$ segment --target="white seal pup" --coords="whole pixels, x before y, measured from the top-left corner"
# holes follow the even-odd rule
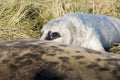
[[[120,20],[116,18],[108,16],[96,14],[85,14],[75,13],[71,13],[62,17],[54,19],[50,21],[46,24],[43,27],[41,31],[41,36],[40,40],[47,40],[54,41],[67,44],[76,45],[87,48],[100,51],[105,51],[105,49],[110,47],[113,44],[111,43],[116,43],[120,41]]]

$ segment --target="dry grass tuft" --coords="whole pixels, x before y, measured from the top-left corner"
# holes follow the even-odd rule
[[[115,46],[111,47],[109,51],[116,54],[120,54],[120,44],[119,46]]]

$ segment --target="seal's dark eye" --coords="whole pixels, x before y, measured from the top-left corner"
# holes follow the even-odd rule
[[[58,32],[54,32],[52,33],[51,34],[51,38],[56,38],[60,37],[60,34]]]
[[[57,38],[61,37],[59,33],[57,32],[53,32],[49,31],[46,38],[44,39],[47,40],[53,40]]]

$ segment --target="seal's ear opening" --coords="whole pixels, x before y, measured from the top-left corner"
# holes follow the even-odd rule
[[[45,39],[46,40],[53,40],[58,38],[62,36],[57,32],[53,32],[49,31]]]
[[[64,80],[64,76],[60,75],[59,72],[55,72],[55,70],[47,69],[42,69],[42,70],[35,74],[34,78],[32,79],[35,80]]]

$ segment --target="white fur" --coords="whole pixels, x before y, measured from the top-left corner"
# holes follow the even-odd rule
[[[47,34],[49,31],[54,32],[59,32],[61,36],[62,37],[60,37],[56,39],[50,41],[62,42],[61,43],[76,45],[87,48],[102,51],[104,51],[105,48],[109,48],[112,44],[120,41],[120,20],[113,17],[106,16],[102,15],[88,14],[71,13],[59,18],[55,19],[54,19],[50,21],[45,25],[43,27],[41,31],[43,34],[40,39],[43,40],[45,40],[45,38],[47,35]]]

